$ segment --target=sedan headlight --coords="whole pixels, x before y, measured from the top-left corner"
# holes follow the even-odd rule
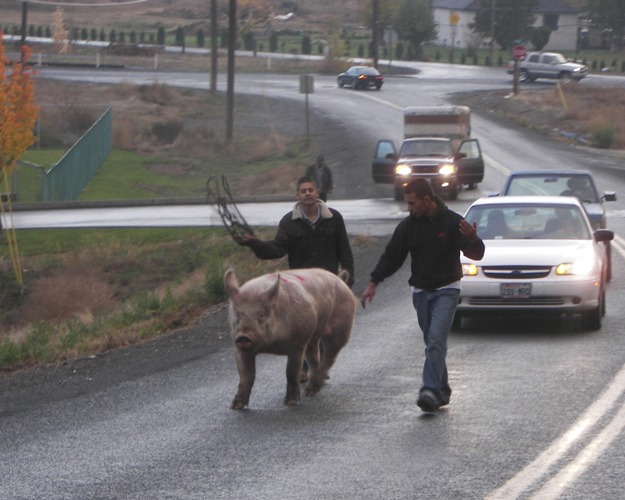
[[[403,176],[407,176],[411,174],[412,173],[412,169],[410,165],[404,164],[398,164],[395,169],[395,173],[398,175]]]
[[[455,174],[456,172],[456,166],[453,164],[442,164],[439,168],[439,174],[445,176],[450,176]]]
[[[470,264],[462,264],[462,269],[464,277],[465,276],[477,276],[478,272],[478,266],[472,263],[468,263]]]
[[[593,268],[593,265],[591,261],[577,261],[579,262],[567,263],[563,263],[559,264],[556,268],[556,275],[585,275],[590,274]]]

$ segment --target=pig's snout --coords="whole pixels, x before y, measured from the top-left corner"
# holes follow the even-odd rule
[[[244,335],[240,335],[236,337],[235,342],[235,344],[239,350],[248,350],[252,349],[253,345],[252,339],[249,337]]]

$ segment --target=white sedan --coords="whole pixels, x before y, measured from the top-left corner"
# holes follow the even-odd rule
[[[463,256],[461,260],[463,269],[462,290],[454,322],[454,327],[459,328],[463,315],[518,311],[531,315],[544,314],[581,314],[584,329],[595,330],[600,329],[605,310],[605,292],[607,261],[605,245],[599,243],[613,240],[613,232],[605,229],[593,231],[585,211],[579,201],[574,197],[546,196],[509,196],[482,198],[474,202],[464,215],[467,220],[477,225],[478,234],[484,240],[486,251],[482,261],[474,261]]]

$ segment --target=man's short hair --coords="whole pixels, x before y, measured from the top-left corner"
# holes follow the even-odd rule
[[[311,183],[316,187],[314,188],[318,188],[317,184],[313,178],[309,176],[301,176],[297,181],[296,185],[296,189],[299,190],[300,186],[304,183]]]
[[[427,196],[433,200],[435,196],[431,185],[427,179],[420,177],[418,177],[413,179],[405,186],[404,190],[404,194],[415,194],[418,198],[422,199]]]

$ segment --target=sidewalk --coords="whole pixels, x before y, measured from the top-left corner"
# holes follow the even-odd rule
[[[132,227],[198,227],[222,226],[222,221],[215,207],[206,203],[198,204],[151,206],[55,208],[45,210],[18,210],[13,213],[13,221],[16,229],[55,228]],[[378,236],[390,234],[399,220],[407,216],[404,204],[388,198],[384,199],[330,200],[327,205],[336,209],[343,215],[349,234],[368,234]],[[276,226],[282,217],[293,208],[294,200],[263,203],[238,203],[238,208],[250,226]]]

